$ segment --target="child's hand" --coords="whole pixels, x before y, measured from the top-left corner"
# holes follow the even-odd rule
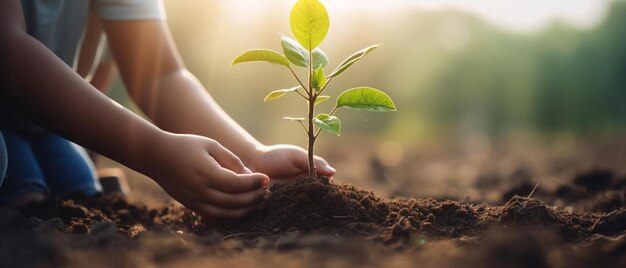
[[[248,165],[253,171],[262,173],[267,175],[273,179],[280,180],[288,179],[303,175],[308,175],[308,162],[306,150],[296,146],[280,144],[282,145],[276,145],[259,147],[250,159]],[[314,158],[317,174],[323,176],[332,177],[336,171],[323,158],[316,156]]]
[[[235,218],[243,216],[259,208],[270,196],[267,186],[269,185],[269,179],[266,175],[258,173],[252,173],[246,168],[238,157],[214,140],[199,136],[171,134],[167,133],[163,138],[159,138],[148,158],[153,161],[147,163],[148,174],[158,183],[174,198],[188,208],[204,216],[215,218]]]

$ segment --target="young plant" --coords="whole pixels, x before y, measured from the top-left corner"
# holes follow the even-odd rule
[[[284,55],[273,50],[261,49],[248,50],[235,58],[232,64],[257,61],[265,61],[286,67],[300,84],[294,87],[272,91],[265,97],[264,101],[274,100],[292,92],[296,93],[307,101],[308,109],[307,117],[283,117],[285,119],[300,123],[308,136],[308,159],[309,175],[314,178],[316,174],[314,163],[314,146],[319,134],[323,130],[339,136],[341,131],[341,122],[334,114],[340,108],[350,108],[358,110],[380,112],[396,111],[396,107],[390,97],[382,91],[369,87],[360,87],[349,89],[340,94],[336,101],[335,107],[328,113],[315,114],[316,105],[331,98],[327,95],[322,95],[333,80],[366,55],[376,49],[379,45],[373,45],[356,52],[339,64],[330,74],[326,75],[324,69],[329,61],[327,55],[318,47],[324,39],[329,29],[329,16],[324,6],[319,0],[298,0],[291,10],[290,19],[291,30],[296,40],[283,35],[280,40]],[[306,69],[308,78],[304,83],[293,70],[292,65]]]

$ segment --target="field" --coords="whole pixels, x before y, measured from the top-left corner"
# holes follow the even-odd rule
[[[389,167],[376,151],[352,153],[344,143],[345,150],[328,151],[327,157],[341,171],[330,185],[304,178],[271,186],[273,196],[263,209],[242,220],[216,221],[201,218],[172,201],[153,182],[128,172],[132,193],[127,197],[110,195],[93,198],[54,199],[40,204],[32,204],[21,211],[0,209],[0,267],[60,266],[79,267],[113,266],[117,267],[158,266],[196,267],[236,265],[242,267],[411,267],[417,266],[444,267],[470,266],[497,267],[624,267],[626,263],[626,144],[618,142],[571,142],[567,146],[507,143],[486,148],[417,150],[406,148],[401,161]],[[100,160],[100,166],[112,165],[105,160]]]

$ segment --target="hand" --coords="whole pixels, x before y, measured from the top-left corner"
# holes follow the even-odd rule
[[[266,175],[252,172],[246,168],[238,157],[214,140],[199,136],[191,135],[180,135],[168,133],[162,138],[158,139],[149,155],[148,174],[168,193],[175,199],[190,209],[206,217],[219,218],[234,218],[241,217],[259,208],[270,196],[268,189],[269,179]]]
[[[256,151],[250,157],[248,165],[253,171],[262,173],[267,175],[274,180],[282,180],[295,178],[296,176],[308,175],[308,160],[307,151],[297,146],[281,144],[282,145],[263,146],[257,147]],[[332,177],[336,171],[322,157],[314,156],[314,164],[318,175]]]

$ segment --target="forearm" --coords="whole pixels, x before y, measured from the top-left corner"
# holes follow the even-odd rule
[[[260,144],[224,112],[192,74],[187,71],[182,62],[170,34],[167,25],[164,21],[151,20],[141,21],[114,21],[104,20],[103,25],[108,36],[112,50],[128,92],[141,109],[156,125],[165,130],[177,133],[201,135],[216,140],[237,155],[245,162]],[[141,36],[141,41],[136,37]]]
[[[150,96],[141,98],[138,104],[147,115],[160,127],[165,130],[177,133],[197,134],[215,139],[241,158],[245,163],[257,147],[261,144],[224,112],[195,77],[184,69],[161,76],[154,84],[154,88],[143,92],[149,92]]]
[[[162,131],[107,98],[92,87],[44,46],[24,32],[15,31],[4,35],[0,51],[3,62],[11,67],[6,71],[6,82],[11,84],[2,90],[17,89],[5,93],[15,107],[30,115],[34,120],[58,134],[140,171],[145,171],[141,160],[142,149],[151,147],[146,145]]]

